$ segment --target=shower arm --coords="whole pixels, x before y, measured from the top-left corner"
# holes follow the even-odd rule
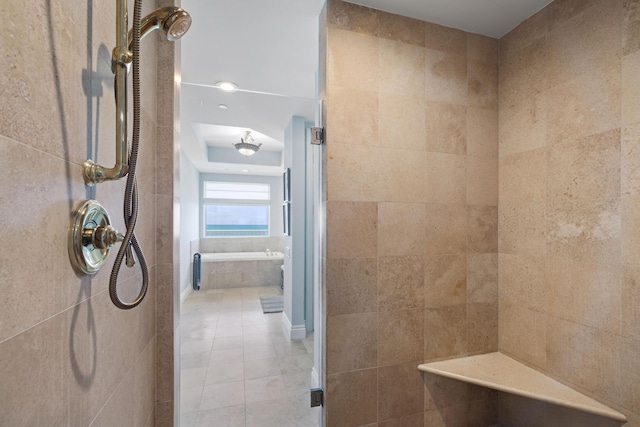
[[[116,157],[115,164],[111,169],[97,164],[89,159],[83,163],[83,176],[86,185],[91,186],[106,180],[116,180],[126,175],[129,167],[127,133],[127,76],[133,60],[133,55],[129,47],[127,0],[117,0],[116,13],[116,22],[117,44],[112,53],[112,71],[115,75],[116,127]]]

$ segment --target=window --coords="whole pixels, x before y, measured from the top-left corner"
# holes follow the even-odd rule
[[[204,237],[211,237],[269,236],[269,226],[270,188],[269,184],[204,181]]]

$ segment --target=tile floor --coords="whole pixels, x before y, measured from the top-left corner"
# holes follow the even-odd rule
[[[277,295],[282,293],[279,287],[255,287],[192,292],[184,301],[181,308],[181,427],[201,427],[205,426],[226,427],[318,427],[319,408],[309,408],[310,373],[313,363],[313,335],[302,341],[290,341],[284,335],[281,324],[282,313],[263,314],[259,299],[263,295]]]

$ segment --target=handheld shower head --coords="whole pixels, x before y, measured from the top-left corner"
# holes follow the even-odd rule
[[[192,21],[190,15],[185,11],[179,8],[175,8],[163,21],[162,27],[169,41],[174,41],[182,37],[189,30]]]
[[[174,41],[182,37],[189,29],[192,21],[189,13],[182,9],[177,7],[170,6],[155,10],[141,20],[140,27],[140,40],[154,30],[162,28],[168,41]],[[131,30],[128,35],[129,45],[128,47],[130,51],[133,40],[133,35]]]

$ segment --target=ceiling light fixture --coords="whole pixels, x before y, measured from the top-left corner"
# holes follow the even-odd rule
[[[219,103],[218,108],[224,110],[228,109],[228,106],[225,104],[220,104]]]
[[[233,92],[237,90],[238,90],[238,85],[232,82],[222,81],[220,81],[215,84],[215,88],[216,87],[226,92]]]
[[[250,156],[256,153],[259,149],[262,144],[257,144],[255,143],[250,131],[245,131],[243,137],[241,137],[241,142],[233,144],[236,149],[244,156]]]

